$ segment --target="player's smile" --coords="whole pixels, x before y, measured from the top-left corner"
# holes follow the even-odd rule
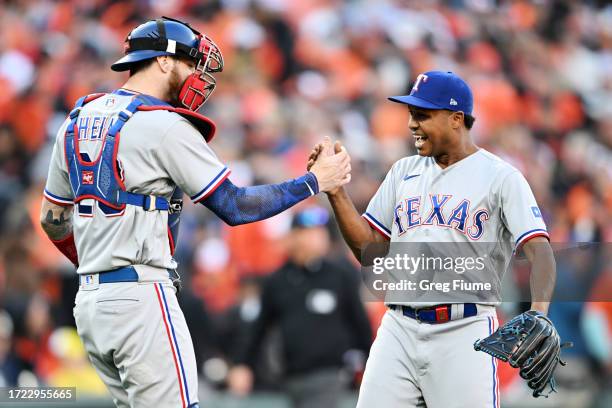
[[[427,152],[432,150],[431,141],[428,134],[423,130],[422,125],[427,123],[432,117],[431,112],[416,108],[410,109],[411,117],[409,124],[414,140],[415,140],[414,145],[419,155],[431,155]]]
[[[415,147],[417,150],[418,151],[422,150],[423,147],[428,138],[426,135],[421,135],[413,133],[413,136],[415,140]]]

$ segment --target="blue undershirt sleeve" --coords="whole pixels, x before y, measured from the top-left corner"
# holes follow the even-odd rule
[[[237,187],[228,178],[208,197],[201,202],[227,224],[233,226],[259,221],[273,216],[291,207],[301,201],[319,192],[317,180],[314,174],[310,172],[301,177],[281,183],[244,187]]]

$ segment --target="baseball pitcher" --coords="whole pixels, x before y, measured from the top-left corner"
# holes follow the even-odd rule
[[[361,260],[363,248],[372,243],[389,241],[411,243],[454,243],[476,248],[479,242],[496,243],[490,255],[496,267],[486,272],[499,283],[514,251],[522,248],[531,264],[532,310],[514,319],[511,326],[498,329],[495,307],[490,302],[427,304],[404,302],[387,302],[388,310],[383,319],[368,359],[359,397],[358,408],[457,407],[499,407],[499,386],[496,357],[511,361],[538,396],[549,385],[554,386],[552,374],[559,359],[559,337],[546,315],[555,280],[555,263],[543,218],[528,183],[519,171],[496,156],[474,144],[469,133],[474,122],[472,93],[466,82],[451,72],[431,71],[419,75],[409,95],[392,97],[392,101],[408,105],[411,115],[409,126],[418,155],[403,158],[393,165],[362,216],[358,213],[342,186],[327,193],[343,236],[356,257]],[[315,163],[317,158],[335,153],[329,142],[315,147],[308,165]],[[483,350],[495,357],[476,351]],[[335,151],[342,151],[337,143]]]

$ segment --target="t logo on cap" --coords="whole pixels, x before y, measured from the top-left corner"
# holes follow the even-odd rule
[[[418,92],[419,83],[420,85],[421,81],[426,82],[428,78],[429,77],[425,74],[419,74],[414,84],[412,89],[411,94],[414,94],[417,90]]]

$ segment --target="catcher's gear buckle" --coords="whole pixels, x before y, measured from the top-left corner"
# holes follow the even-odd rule
[[[176,290],[176,294],[178,295],[182,288],[182,282],[180,276],[177,271],[176,269],[168,269],[170,279],[172,283]]]
[[[171,214],[180,213],[181,213],[183,205],[183,200],[181,199],[171,199],[169,208],[170,207],[169,211]]]
[[[147,211],[155,211],[156,209],[156,196],[152,195],[148,195],[145,199],[145,205],[144,209]]]

